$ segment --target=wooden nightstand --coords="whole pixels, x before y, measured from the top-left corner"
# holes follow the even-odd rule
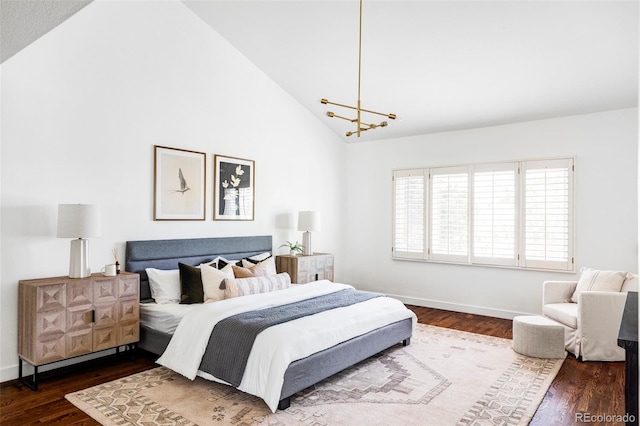
[[[291,278],[291,282],[301,284],[322,279],[333,280],[334,271],[333,266],[334,263],[332,254],[320,253],[315,253],[312,255],[300,255],[296,256],[290,255],[280,255],[276,256],[276,268],[278,273],[287,272]]]
[[[111,278],[98,273],[85,278],[60,277],[26,280],[20,280],[19,285],[18,316],[18,337],[19,379],[33,390],[37,390],[37,375],[39,366],[86,354],[136,343],[139,339],[139,274],[123,272]],[[22,364],[23,360],[34,366],[33,379],[29,381],[22,377]]]

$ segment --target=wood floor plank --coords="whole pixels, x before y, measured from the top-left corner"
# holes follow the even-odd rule
[[[104,383],[155,367],[155,356],[139,350],[135,358],[121,356],[104,360],[86,368],[64,371],[62,375],[44,380],[39,385],[39,389],[36,393],[14,380],[0,384],[0,425],[20,426],[25,425],[56,425],[65,426],[98,425],[95,421],[64,399],[66,394]],[[531,426],[576,425],[576,413],[624,415],[624,362],[581,362],[569,354],[532,420]],[[504,338],[512,339],[512,321],[504,319],[413,306],[409,306],[416,314],[420,323]]]

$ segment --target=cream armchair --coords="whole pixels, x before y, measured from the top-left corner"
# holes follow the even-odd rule
[[[631,278],[627,278],[623,283],[620,291],[583,291],[576,294],[577,304],[571,301],[579,281],[544,281],[543,286],[543,316],[551,319],[561,324],[565,330],[565,349],[585,361],[621,361],[625,359],[625,353],[623,349],[617,346],[617,337],[628,291],[638,291],[638,279],[635,275]]]

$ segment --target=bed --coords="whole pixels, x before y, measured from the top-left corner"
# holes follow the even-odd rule
[[[170,321],[172,325],[165,328],[152,326],[145,316],[153,316],[155,304],[152,296],[146,269],[153,268],[164,270],[175,270],[182,263],[196,266],[220,257],[228,259],[242,259],[273,251],[272,236],[250,236],[248,237],[230,237],[162,240],[128,241],[126,245],[125,270],[140,274],[140,289],[141,309],[141,321],[140,340],[137,347],[159,355],[166,355],[175,329],[186,313],[200,308],[196,305],[181,305],[173,306],[168,310],[175,315]],[[395,320],[299,359],[288,364],[282,378],[281,389],[278,384],[277,409],[287,409],[292,396],[308,387],[396,344],[409,345],[416,316],[407,309],[406,318]],[[326,288],[330,286],[347,286],[342,284],[316,282],[311,285],[301,285],[305,291],[313,292],[315,288]],[[242,300],[257,299],[263,296],[257,295],[237,299]],[[263,398],[274,412],[276,407],[265,398]],[[205,374],[203,377],[215,380]],[[282,295],[288,291],[281,291]]]

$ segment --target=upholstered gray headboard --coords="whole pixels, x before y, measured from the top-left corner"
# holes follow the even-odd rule
[[[140,300],[152,300],[145,268],[152,268],[168,270],[173,269],[178,269],[178,262],[193,265],[209,262],[218,256],[231,260],[235,260],[265,252],[272,252],[272,236],[250,236],[246,237],[231,237],[157,240],[126,241],[125,271],[140,273]]]

